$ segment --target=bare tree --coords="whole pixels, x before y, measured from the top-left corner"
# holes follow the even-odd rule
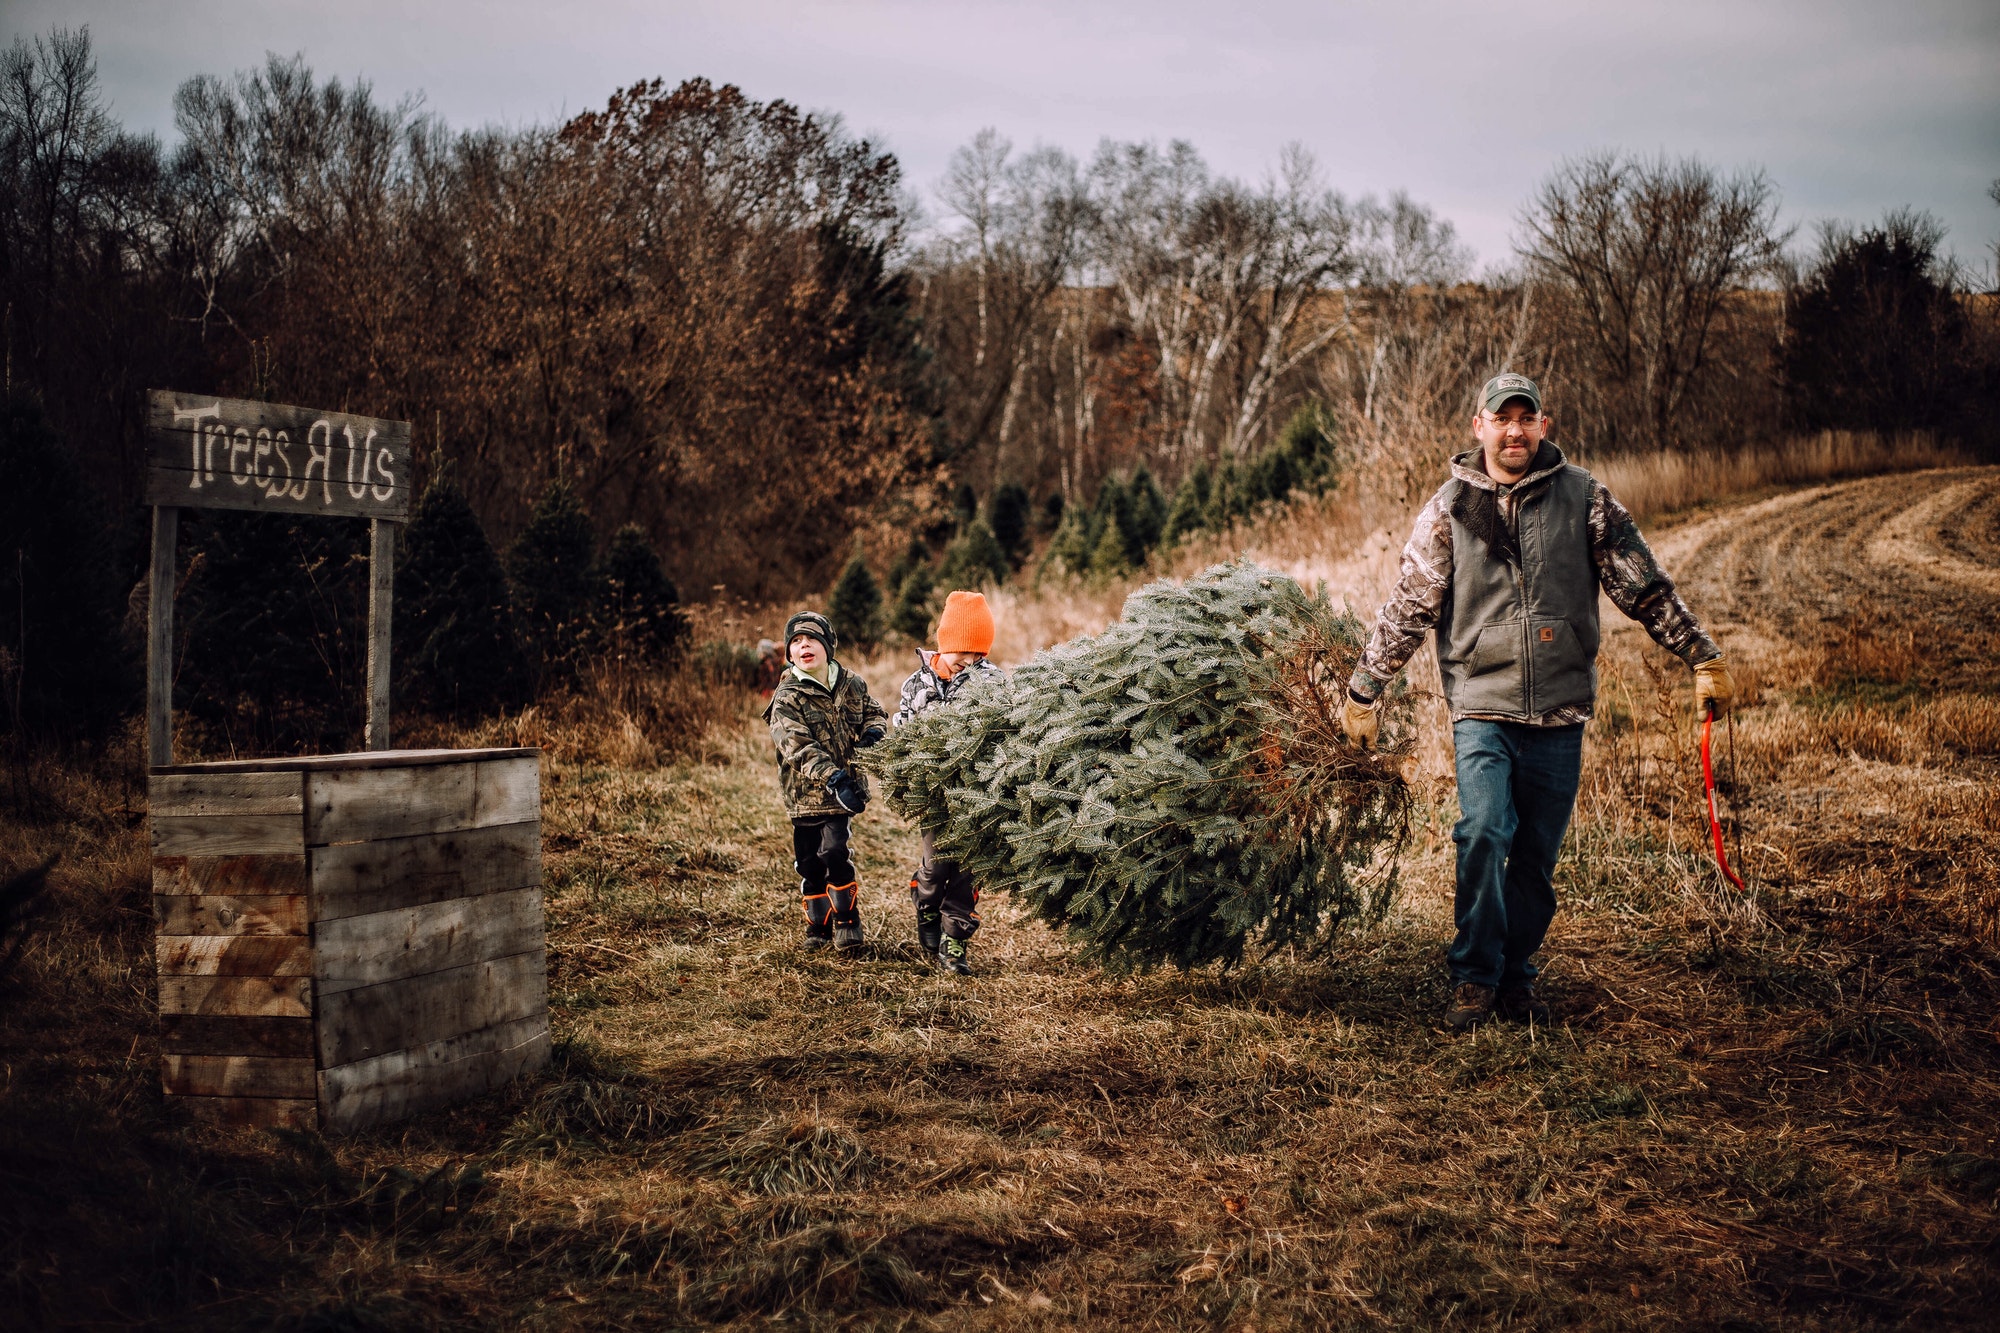
[[[1006,447],[1023,367],[1049,337],[1056,315],[1049,298],[1074,277],[1090,227],[1092,208],[1074,158],[1058,149],[1043,146],[1017,159],[1008,141],[989,127],[954,154],[938,196],[963,226],[957,234],[945,237],[921,265],[932,298],[925,303],[932,343],[937,348],[948,383],[945,410],[952,453],[972,451],[999,434],[993,466],[997,477]],[[969,313],[958,292],[968,268],[972,290]]]
[[[1760,170],[1725,178],[1697,159],[1629,158],[1607,151],[1564,161],[1541,187],[1523,215],[1520,248],[1534,276],[1562,295],[1582,327],[1582,342],[1653,442],[1675,441],[1675,415],[1707,363],[1712,327],[1730,294],[1773,268],[1790,233],[1776,230],[1777,193]],[[1616,431],[1619,414],[1613,412],[1604,424]]]
[[[1131,328],[1145,336],[1157,352],[1166,459],[1171,465],[1203,453],[1210,438],[1226,453],[1238,453],[1267,426],[1275,387],[1332,336],[1324,330],[1299,338],[1311,296],[1353,273],[1352,222],[1342,198],[1321,185],[1311,156],[1295,144],[1285,150],[1279,175],[1256,191],[1231,180],[1213,181],[1192,146],[1176,141],[1163,152],[1152,144],[1104,144],[1091,171],[1100,219],[1096,263],[1118,295]]]

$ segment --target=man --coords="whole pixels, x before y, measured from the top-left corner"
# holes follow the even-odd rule
[[[1693,668],[1697,713],[1726,711],[1734,689],[1720,651],[1676,593],[1626,511],[1606,488],[1545,440],[1549,425],[1537,385],[1509,372],[1486,382],[1471,427],[1479,447],[1453,458],[1448,480],[1422,508],[1402,556],[1399,579],[1350,680],[1341,720],[1350,741],[1374,744],[1381,691],[1432,629],[1452,723],[1461,818],[1456,825],[1456,934],[1448,959],[1455,990],[1444,1022],[1462,1032],[1498,1013],[1515,1021],[1548,1021],[1548,1009],[1535,994],[1532,962],[1556,909],[1551,879],[1579,785],[1583,726],[1594,710],[1599,588],[1617,607]]]

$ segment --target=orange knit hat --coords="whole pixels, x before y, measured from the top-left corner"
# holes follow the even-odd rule
[[[995,637],[995,622],[982,593],[954,590],[949,595],[937,628],[937,643],[939,652],[972,652],[984,654],[990,651]]]

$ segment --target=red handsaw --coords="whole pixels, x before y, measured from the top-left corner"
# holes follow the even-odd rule
[[[1744,882],[1731,867],[1725,852],[1724,841],[1717,810],[1716,787],[1711,761],[1711,735],[1714,713],[1712,704],[1705,715],[1701,738],[1700,751],[1707,806],[1707,812],[1718,866],[1724,876],[1739,890],[1746,890]]]

